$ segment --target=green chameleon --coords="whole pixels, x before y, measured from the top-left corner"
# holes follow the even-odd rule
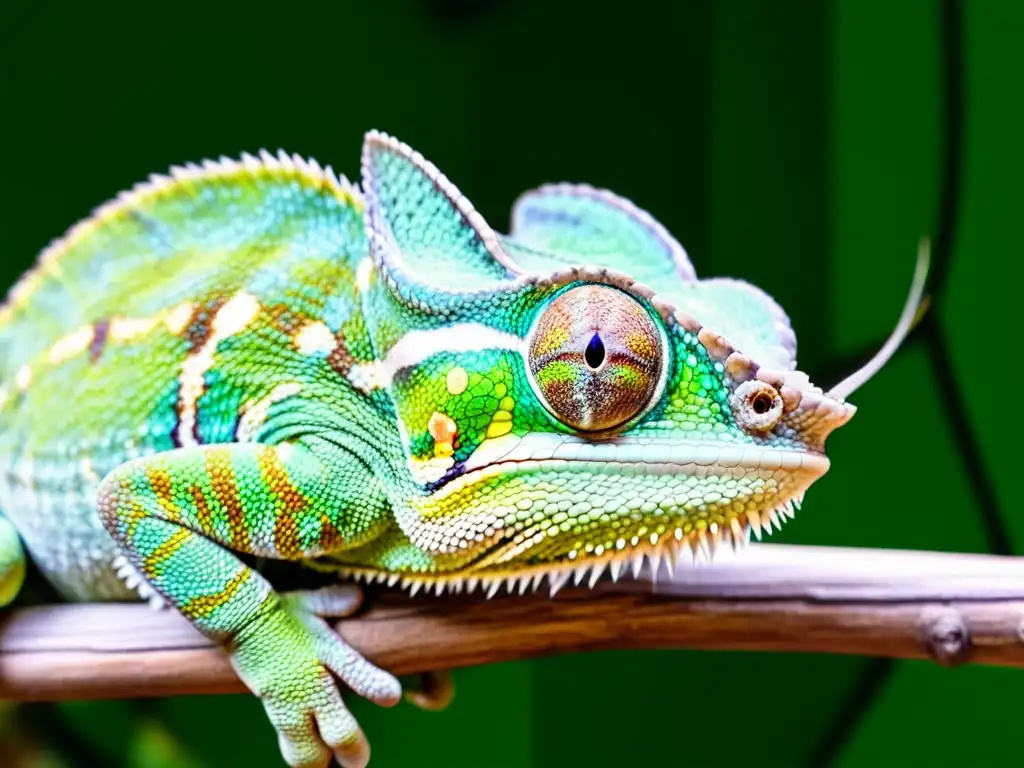
[[[336,680],[383,706],[401,699],[399,681],[357,655],[323,619],[350,613],[359,603],[355,578],[435,591],[527,589],[612,576],[689,551],[707,558],[720,541],[737,545],[779,526],[828,467],[824,440],[856,411],[844,398],[882,366],[911,327],[924,285],[925,249],[899,327],[873,361],[827,393],[796,370],[794,333],[783,310],[764,292],[740,280],[697,278],[683,247],[652,217],[621,197],[583,185],[548,185],[524,194],[514,205],[510,237],[494,232],[459,191],[423,156],[385,134],[369,132],[362,153],[362,190],[317,163],[283,153],[176,167],[107,203],[46,249],[0,307],[0,559],[0,606],[15,598],[24,576],[24,547],[62,596],[79,601],[142,599],[170,605],[226,649],[240,677],[264,703],[288,765],[366,765],[368,742],[343,703]],[[281,593],[237,554],[291,561],[348,578],[326,589]]]

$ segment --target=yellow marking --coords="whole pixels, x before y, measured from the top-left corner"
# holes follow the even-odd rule
[[[108,338],[113,341],[120,342],[129,341],[148,334],[159,324],[159,317],[138,318],[118,317],[112,317],[108,330]]]
[[[277,402],[300,392],[302,387],[297,382],[288,382],[276,386],[268,395],[257,401],[243,404],[242,411],[236,432],[237,439],[241,442],[248,442],[252,440],[258,430],[266,421],[271,406]]]
[[[218,310],[211,323],[211,333],[203,346],[183,361],[179,381],[179,408],[180,418],[177,432],[178,442],[181,447],[197,445],[193,432],[197,416],[197,403],[204,390],[205,375],[213,366],[215,352],[221,341],[244,330],[260,311],[260,305],[256,298],[244,291],[236,294]]]
[[[337,343],[334,335],[325,323],[316,320],[304,326],[295,334],[294,343],[302,355],[329,354],[335,349]]]
[[[373,265],[372,258],[367,256],[358,264],[356,272],[356,286],[359,291],[365,293],[371,286],[373,274]]]
[[[513,424],[513,411],[515,403],[512,397],[507,396],[503,396],[499,403],[499,409],[494,413],[485,433],[485,438],[496,438],[507,434],[511,431]]]
[[[92,324],[88,324],[65,336],[57,341],[50,349],[48,355],[48,360],[51,365],[56,365],[73,358],[87,350],[94,337],[94,328]]]
[[[504,383],[500,382],[494,385],[494,393],[496,397],[502,398],[506,395],[507,391],[507,387]]]
[[[493,421],[488,427],[486,431],[486,438],[494,438],[502,436],[510,432],[513,426],[511,421],[497,422],[499,421]]]
[[[184,331],[192,315],[193,305],[188,302],[183,302],[169,311],[150,317],[133,317],[115,316],[110,319],[106,337],[109,342],[129,342],[150,334],[162,323],[171,334],[178,335]],[[56,366],[68,361],[88,351],[95,337],[95,325],[89,324],[81,327],[59,339],[47,351],[47,361],[52,365]],[[24,374],[31,380],[31,373]]]
[[[260,306],[256,298],[250,294],[244,292],[240,292],[227,301],[218,311],[212,322],[213,335],[225,338],[240,332],[246,328],[260,310]]]
[[[126,525],[126,534],[129,538],[135,536],[138,524],[147,519],[151,519],[150,515],[138,505],[136,505],[127,510],[118,509],[116,514],[119,521],[123,521]]]
[[[143,569],[146,576],[152,579],[157,573],[157,566],[166,561],[194,535],[187,529],[180,529],[146,556]]]
[[[657,354],[657,348],[655,340],[643,333],[632,333],[626,336],[626,344],[629,349],[639,356],[646,358],[652,357]]]
[[[252,572],[247,566],[242,566],[239,572],[228,581],[220,592],[191,599],[184,603],[180,608],[181,613],[189,618],[207,618],[217,609],[228,603],[241,588],[249,578]]]
[[[111,342],[128,342],[146,336],[155,330],[162,322],[170,333],[178,335],[185,329],[193,311],[192,303],[184,302],[168,312],[149,317],[133,317],[115,316],[111,318],[107,332],[107,340]],[[47,354],[47,359],[50,364],[55,366],[70,360],[87,351],[95,338],[95,325],[89,324],[81,327],[61,338],[51,346]]]
[[[446,378],[446,385],[448,392],[452,395],[458,395],[464,392],[468,385],[468,373],[461,367],[456,366],[449,371]]]
[[[186,328],[193,312],[193,306],[191,302],[186,301],[173,308],[164,318],[164,324],[172,335],[180,335]]]
[[[570,335],[568,329],[561,327],[555,327],[550,329],[546,335],[539,339],[535,347],[534,352],[537,356],[545,355],[558,349],[563,345],[568,342]]]
[[[15,377],[15,382],[20,392],[26,392],[32,382],[32,369],[27,365],[23,365],[18,370]]]
[[[133,340],[147,335],[154,331],[162,322],[170,333],[177,335],[181,333],[187,325],[193,309],[191,303],[185,302],[168,311],[149,317],[132,317],[116,316],[111,318],[108,330],[108,339],[117,342],[124,342]]]

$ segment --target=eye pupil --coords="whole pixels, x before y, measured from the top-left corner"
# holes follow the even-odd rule
[[[751,406],[755,412],[760,415],[768,412],[771,408],[774,400],[764,393],[759,393],[754,398],[751,404]]]
[[[595,333],[588,344],[584,355],[587,365],[592,369],[599,369],[605,358],[605,347],[598,333]]]

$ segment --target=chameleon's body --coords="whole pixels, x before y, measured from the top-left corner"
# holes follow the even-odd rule
[[[389,704],[401,694],[396,681],[356,656],[314,614],[339,614],[349,606],[341,593],[282,598],[231,550],[417,586],[536,585],[547,575],[554,589],[573,573],[592,576],[690,545],[694,552],[771,529],[827,468],[823,442],[855,409],[809,384],[795,369],[795,338],[783,311],[760,290],[733,280],[696,280],[684,250],[651,218],[622,199],[586,187],[548,186],[519,199],[510,238],[496,235],[437,170],[390,137],[370,133],[364,148],[362,193],[317,165],[281,155],[193,166],[154,179],[102,208],[49,248],[11,293],[0,316],[0,507],[17,533],[0,517],[0,601],[13,598],[22,574],[18,535],[44,574],[70,599],[94,600],[147,596],[170,604],[227,647],[240,674],[266,705],[290,764],[322,765],[331,746],[347,765],[366,761],[364,738],[342,705],[329,669],[360,693]]]

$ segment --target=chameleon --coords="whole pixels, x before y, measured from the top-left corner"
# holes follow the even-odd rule
[[[737,278],[698,278],[686,250],[652,215],[612,192],[581,184],[547,184],[522,194],[513,205],[509,235],[498,234],[439,169],[406,144],[377,130],[364,136],[359,186],[327,166],[281,151],[172,167],[108,201],[45,248],[0,309],[0,606],[11,603],[23,582],[27,556],[64,599],[75,601],[145,600],[177,611],[226,650],[239,677],[262,702],[289,766],[367,765],[369,742],[342,700],[339,683],[385,707],[401,700],[400,681],[361,656],[324,621],[356,610],[360,580],[432,591],[557,589],[673,562],[684,553],[709,560],[717,547],[761,538],[794,515],[808,488],[830,468],[824,441],[857,410],[846,398],[881,368],[909,331],[921,299],[928,258],[921,255],[900,324],[875,358],[826,392],[796,368],[796,336],[784,310],[764,291]],[[263,558],[333,575],[326,588],[277,591],[253,561]]]

